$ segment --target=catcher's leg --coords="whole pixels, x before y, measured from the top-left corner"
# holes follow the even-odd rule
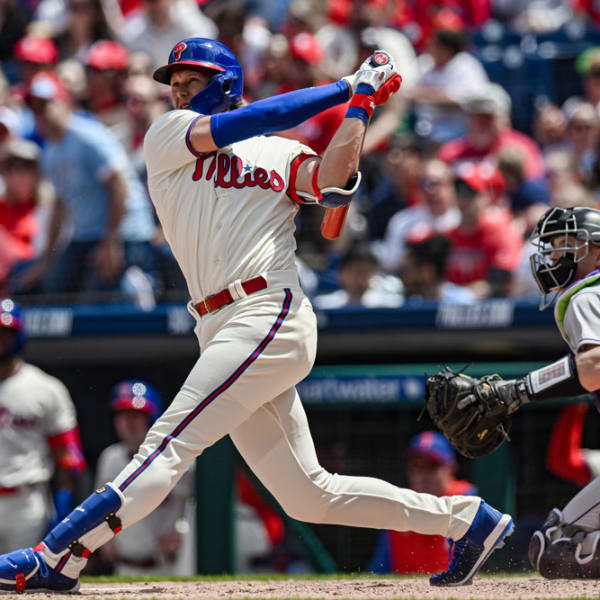
[[[558,509],[553,508],[541,529],[534,533],[530,541],[528,554],[530,562],[533,568],[546,578],[551,579],[563,578],[570,579],[600,579],[600,530],[589,531],[576,526],[565,523],[563,515]]]

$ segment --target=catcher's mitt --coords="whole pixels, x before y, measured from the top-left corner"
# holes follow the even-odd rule
[[[446,368],[438,373],[428,378],[426,384],[426,407],[432,420],[459,453],[468,458],[475,458],[489,454],[501,445],[508,437],[509,421],[507,405],[497,392],[496,384],[503,381],[498,375],[485,376],[480,379],[476,379],[465,374]]]

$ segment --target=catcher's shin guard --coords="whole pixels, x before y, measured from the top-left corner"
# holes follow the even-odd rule
[[[535,532],[530,541],[528,552],[529,560],[533,568],[547,579],[600,579],[600,531],[585,531],[574,526],[562,523],[562,516],[560,510],[553,508],[541,529]],[[582,541],[587,538],[589,549],[584,553],[582,549]]]
[[[122,495],[111,484],[108,484],[97,490],[72,511],[68,516],[52,529],[48,535],[44,538],[43,543],[51,552],[57,555],[68,548],[76,556],[87,558],[91,552],[78,541],[82,536],[105,521],[116,536],[121,529],[121,521],[115,514],[122,504]]]

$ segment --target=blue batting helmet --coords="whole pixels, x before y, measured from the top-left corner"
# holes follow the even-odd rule
[[[233,52],[225,45],[215,40],[204,38],[187,38],[177,43],[173,48],[169,56],[168,64],[156,69],[153,74],[153,78],[160,83],[169,84],[173,71],[182,68],[194,69],[202,71],[212,76],[207,86],[194,97],[192,106],[196,111],[206,115],[221,112],[242,98],[243,88],[243,75],[241,67]]]
[[[21,309],[17,303],[10,298],[0,298],[0,326],[4,328],[16,331],[17,335],[12,345],[0,359],[5,359],[21,353],[26,337],[24,329],[24,324]]]
[[[162,412],[162,401],[160,396],[156,389],[147,382],[133,379],[119,382],[112,388],[110,399],[110,407],[114,412],[126,410],[134,410],[142,412],[150,416],[152,424]]]

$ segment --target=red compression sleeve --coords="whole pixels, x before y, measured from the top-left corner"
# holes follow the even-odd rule
[[[581,443],[584,420],[589,405],[583,404],[578,404],[565,407],[561,412],[551,434],[547,455],[547,468],[557,476],[582,486],[587,485],[591,479],[591,473],[581,449]]]
[[[254,509],[263,523],[266,532],[272,545],[278,544],[284,538],[284,526],[283,519],[266,503],[255,489],[246,474],[239,469],[236,473],[236,483],[240,500]]]
[[[79,473],[85,470],[87,463],[83,455],[78,426],[71,430],[59,433],[47,439],[50,448],[59,455],[56,459],[58,466]]]

